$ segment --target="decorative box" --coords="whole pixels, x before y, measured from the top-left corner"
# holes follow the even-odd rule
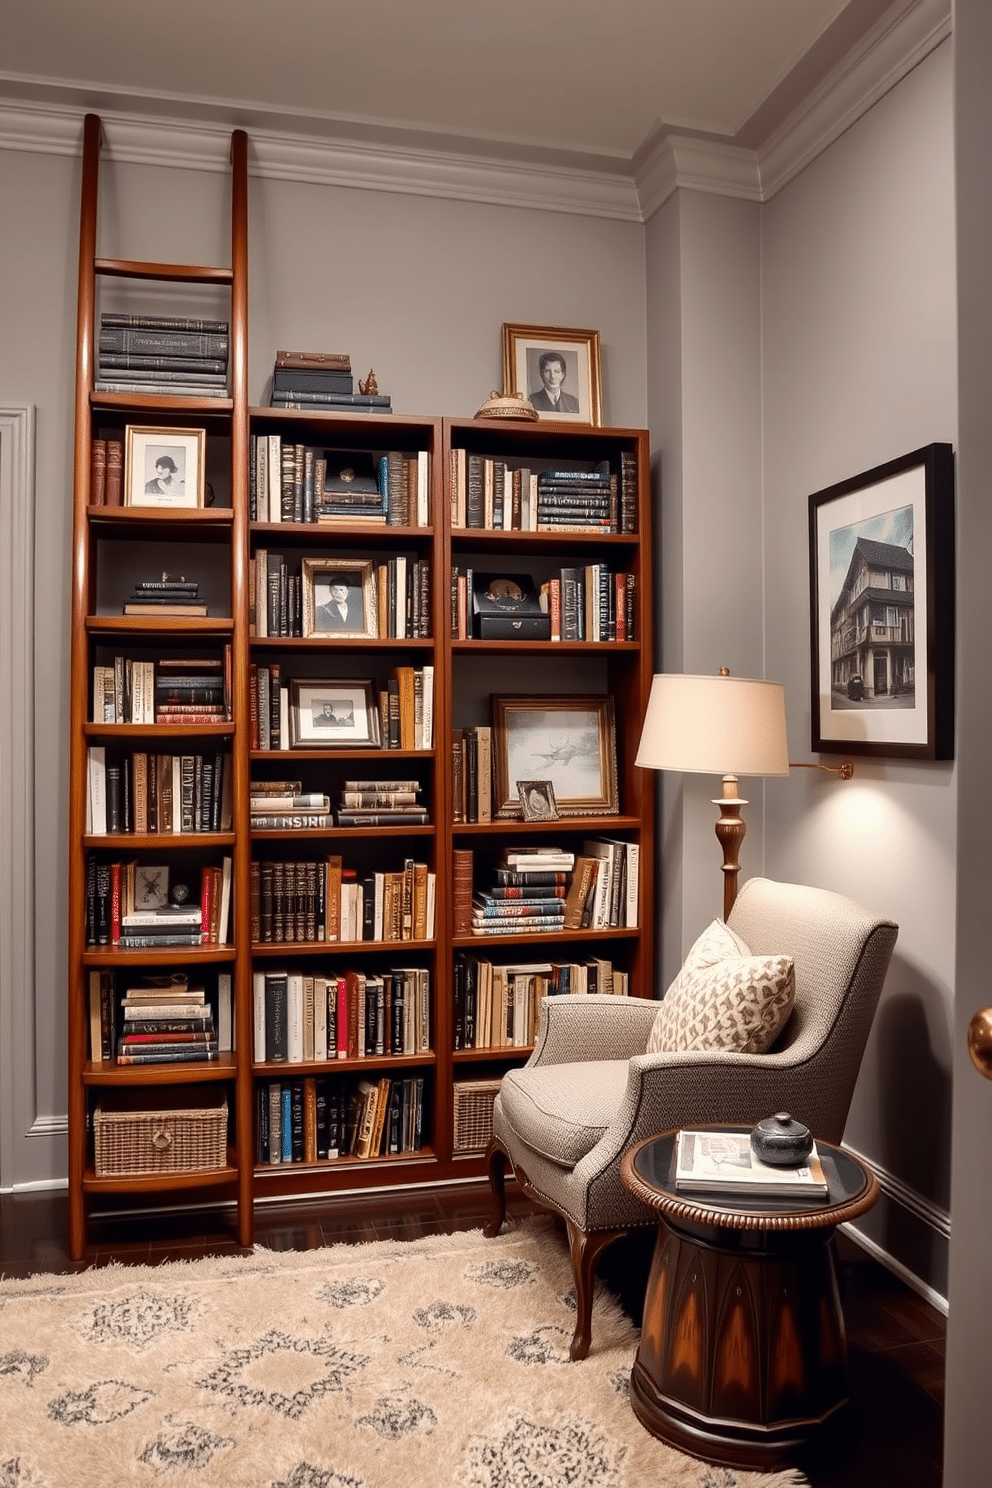
[[[93,1113],[95,1175],[99,1177],[191,1172],[224,1167],[227,1160],[227,1099],[224,1087],[201,1086],[170,1091],[166,1100],[161,1089],[104,1092]]]
[[[501,1080],[467,1080],[453,1082],[454,1139],[452,1148],[456,1152],[478,1151],[486,1148],[492,1136],[493,1126],[493,1105],[501,1084]]]
[[[494,640],[519,639],[550,640],[550,616],[541,609],[533,580],[527,574],[483,573],[476,572],[473,577],[473,630],[476,638]]]

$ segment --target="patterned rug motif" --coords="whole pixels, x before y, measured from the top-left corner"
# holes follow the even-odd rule
[[[366,1488],[796,1488],[807,1481],[800,1473],[752,1474],[708,1467],[665,1447],[644,1430],[631,1411],[626,1391],[638,1333],[605,1289],[596,1298],[591,1356],[579,1363],[568,1362],[575,1303],[566,1244],[549,1220],[532,1219],[491,1242],[475,1232],[406,1243],[383,1243],[145,1267],[107,1267],[73,1275],[0,1282],[0,1488]]]

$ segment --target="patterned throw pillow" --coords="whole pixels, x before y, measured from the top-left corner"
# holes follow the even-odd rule
[[[680,1052],[688,1050],[730,1050],[760,1054],[770,1047],[790,1015],[795,995],[793,958],[782,955],[751,956],[749,948],[721,921],[714,921],[692,947],[680,972],[666,994],[653,1025],[646,1052]]]

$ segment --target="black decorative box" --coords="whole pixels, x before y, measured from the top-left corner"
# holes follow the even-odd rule
[[[550,640],[550,616],[541,609],[532,577],[525,574],[488,573],[475,572],[473,576],[473,633],[476,638],[492,640],[521,639]]]

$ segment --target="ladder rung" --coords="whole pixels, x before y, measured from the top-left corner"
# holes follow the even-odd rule
[[[125,277],[156,280],[230,284],[234,278],[231,268],[180,264],[165,264],[116,259],[95,259],[94,270],[96,274],[111,277]]]

